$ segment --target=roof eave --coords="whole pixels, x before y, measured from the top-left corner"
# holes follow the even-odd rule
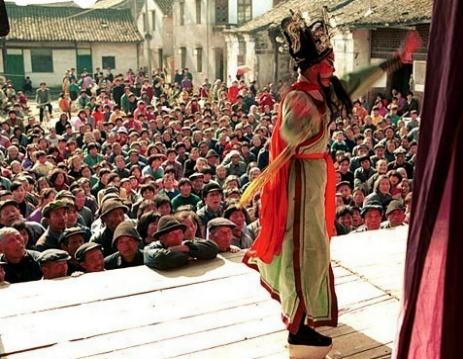
[[[409,21],[393,22],[369,23],[353,22],[338,24],[337,25],[338,28],[345,28],[354,29],[365,28],[369,29],[382,28],[386,27],[389,28],[400,28],[404,29],[404,28],[408,29],[413,26],[427,24],[431,24],[431,19],[425,18],[427,19],[418,19],[420,20],[414,19]]]

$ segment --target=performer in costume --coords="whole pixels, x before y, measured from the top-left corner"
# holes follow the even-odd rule
[[[363,94],[384,72],[396,70],[400,65],[404,54],[409,55],[417,46],[405,46],[401,54],[377,66],[366,68],[341,80],[333,76],[334,68],[334,58],[324,13],[308,27],[299,12],[283,20],[281,26],[289,46],[289,50],[300,76],[282,101],[281,110],[272,135],[270,150],[270,164],[266,171],[252,183],[242,196],[241,203],[243,207],[261,188],[261,230],[255,242],[243,259],[244,263],[260,272],[262,285],[281,303],[282,318],[289,332],[288,339],[291,358],[317,359],[324,358],[331,348],[332,340],[312,329],[321,326],[337,326],[338,313],[333,274],[330,264],[330,238],[334,229],[335,207],[335,175],[332,161],[327,151],[327,146],[330,134],[328,127],[332,119],[345,111],[349,113],[353,107],[349,97]]]
[[[328,126],[331,121],[331,112],[352,108],[349,98],[340,85],[332,87],[334,54],[329,41],[327,28],[323,20],[318,20],[307,26],[301,15],[296,13],[282,21],[282,28],[289,45],[289,51],[299,71],[298,81],[292,85],[282,102],[282,108],[272,136],[271,149],[271,166],[277,166],[271,180],[264,185],[261,200],[261,231],[252,248],[245,256],[244,263],[260,272],[262,285],[269,290],[272,296],[281,302],[283,319],[289,331],[290,357],[295,358],[323,358],[329,351],[332,344],[331,338],[322,335],[311,328],[324,325],[336,326],[338,317],[337,303],[330,261],[329,239],[333,231],[335,206],[335,178],[333,164],[326,148],[330,135]]]

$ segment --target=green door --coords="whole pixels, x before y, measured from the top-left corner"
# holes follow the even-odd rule
[[[11,54],[7,53],[6,58],[5,68],[4,70],[6,78],[12,81],[13,85],[16,90],[23,88],[25,75],[24,66],[23,54]]]
[[[80,76],[81,73],[85,71],[92,74],[93,69],[92,68],[92,58],[91,54],[78,54],[77,57],[77,72]]]

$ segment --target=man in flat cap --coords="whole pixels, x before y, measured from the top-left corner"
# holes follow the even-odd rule
[[[395,160],[388,164],[388,170],[396,170],[402,167],[406,170],[407,174],[407,178],[412,179],[413,177],[413,167],[410,163],[406,161],[406,156],[407,152],[404,148],[400,147],[394,151]]]
[[[202,198],[202,193],[204,185],[204,174],[203,174],[199,172],[196,172],[189,176],[189,180],[191,181],[192,189],[192,193],[199,197],[200,198]]]
[[[71,259],[71,257],[68,252],[58,249],[52,249],[54,248],[45,250],[41,253],[37,260],[40,265],[43,275],[43,279],[52,279],[61,278],[67,276],[68,268],[67,261]]]
[[[360,167],[355,170],[354,175],[354,186],[357,187],[365,187],[367,182],[369,178],[375,174],[376,172],[371,166],[371,161],[369,156],[367,155],[363,155],[365,156],[359,157],[359,159]]]
[[[101,245],[97,243],[93,242],[87,242],[82,245],[77,249],[75,254],[75,258],[79,265],[85,273],[97,272],[105,270],[104,265],[104,257]]]
[[[199,259],[199,260],[215,258],[218,252],[218,247],[210,241],[199,240],[189,241],[185,241],[185,234],[186,226],[180,222],[173,216],[164,216],[159,220],[156,233],[154,235],[155,242],[145,247],[144,260],[146,265],[152,268],[163,270],[177,268],[186,265],[190,260]]]
[[[227,159],[229,159],[229,163],[225,166],[229,175],[235,175],[239,177],[246,173],[246,164],[245,162],[241,160],[241,156],[239,151],[237,150],[233,150],[227,155]]]
[[[373,202],[369,202],[364,205],[361,211],[361,214],[364,221],[364,224],[358,228],[357,228],[355,232],[361,232],[373,230],[376,230],[380,228],[383,216],[384,209],[381,203]]]
[[[44,234],[40,237],[35,246],[36,250],[41,252],[47,249],[59,249],[59,239],[66,227],[66,221],[67,213],[69,205],[69,201],[61,200],[54,200],[46,205],[43,209],[42,213],[48,225],[48,226]]]
[[[354,174],[356,169],[360,168],[360,163],[359,159],[369,154],[369,148],[367,144],[363,143],[360,144],[356,146],[356,150],[357,156],[352,157],[350,161],[349,170]]]
[[[222,205],[223,193],[222,188],[216,182],[211,182],[204,186],[203,191],[203,196],[204,206],[197,211],[197,214],[200,220],[201,232],[205,235],[208,222],[214,218],[221,217],[223,213]]]
[[[114,232],[118,225],[124,221],[128,208],[122,204],[122,202],[116,199],[110,199],[103,203],[100,209],[100,216],[101,220],[104,225],[104,229],[100,231],[92,236],[91,241],[101,244],[103,248],[103,252],[106,257],[116,252],[116,250],[112,245]]]
[[[393,199],[389,204],[387,208],[385,213],[387,220],[381,224],[381,229],[392,228],[403,225],[406,217],[405,212],[405,208],[401,200]]]
[[[112,240],[112,247],[118,251],[105,258],[105,269],[110,270],[138,266],[143,264],[143,251],[139,249],[142,239],[131,220],[125,220],[117,226],[114,232]]]
[[[78,227],[70,227],[65,230],[61,235],[59,239],[60,250],[61,249],[67,252],[71,257],[68,263],[69,274],[81,270],[80,266],[75,258],[75,254],[77,250],[80,246],[86,242],[85,236],[85,232],[82,228]]]
[[[240,248],[232,244],[233,238],[233,230],[236,226],[233,222],[225,218],[219,217],[213,219],[208,222],[207,227],[207,234],[206,238],[211,241],[215,243],[219,249],[219,252],[230,252],[235,253],[240,251]]]

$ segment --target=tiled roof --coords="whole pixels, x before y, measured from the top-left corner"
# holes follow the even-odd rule
[[[425,23],[429,23],[432,15],[432,0],[310,0],[288,0],[280,3],[264,14],[251,20],[240,27],[236,28],[231,32],[251,32],[259,30],[263,28],[279,25],[282,19],[289,15],[289,9],[298,10],[310,14],[320,11],[325,5],[329,10],[330,17],[335,20],[336,26],[365,27],[379,25],[401,25]]]
[[[430,22],[432,13],[432,0],[371,0],[367,1],[363,0],[355,0],[348,3],[344,6],[329,13],[337,26],[362,27],[368,27],[382,25],[411,25]]]
[[[237,32],[250,32],[258,30],[262,28],[275,26],[280,24],[282,20],[290,14],[290,9],[295,10],[299,10],[304,13],[307,12],[309,16],[315,12],[319,13],[324,6],[332,6],[340,2],[337,0],[290,0],[281,2],[273,8],[262,15],[251,20],[235,30]]]
[[[9,17],[11,30],[6,40],[35,41],[68,41],[91,42],[137,42],[142,41],[142,37],[138,31],[132,18],[129,10],[101,9],[93,9],[90,11],[83,9],[72,7],[38,6],[17,6],[7,2],[7,10]]]
[[[163,14],[167,16],[171,16],[172,15],[172,11],[173,5],[174,0],[154,0],[155,2],[159,7],[163,13]]]

